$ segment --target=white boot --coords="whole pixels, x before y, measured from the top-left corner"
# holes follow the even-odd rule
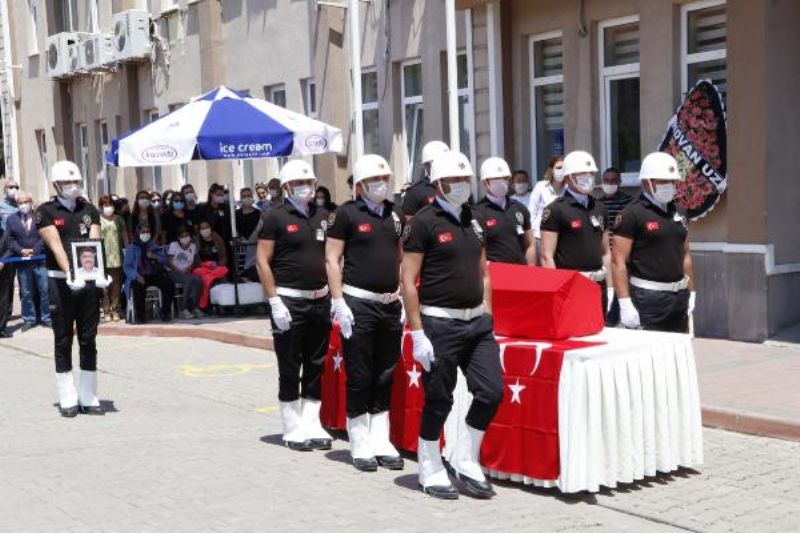
[[[283,440],[285,445],[293,450],[308,451],[312,450],[311,443],[306,436],[302,425],[300,400],[296,400],[291,402],[280,402],[280,410],[283,426]]]
[[[302,400],[302,423],[306,438],[310,439],[314,448],[322,450],[330,449],[332,444],[332,438],[328,432],[322,427],[319,416],[321,407],[321,401],[303,398]]]
[[[87,413],[96,414],[101,414],[100,403],[96,395],[97,385],[97,373],[93,371],[87,371],[81,370],[79,378],[79,403],[82,410]]]
[[[419,481],[420,488],[426,493],[437,498],[448,499],[458,499],[458,493],[452,485],[442,462],[438,440],[430,441],[419,438],[418,443]]]
[[[377,461],[370,440],[369,415],[365,413],[357,417],[347,419],[347,427],[351,450],[351,455],[354,467],[359,470],[366,471],[373,471],[377,470]]]
[[[371,414],[369,424],[370,442],[373,448],[374,454],[379,464],[389,469],[396,470],[402,469],[404,464],[403,459],[390,441],[390,432],[389,411],[384,411],[379,413]]]
[[[57,386],[59,399],[59,405],[63,416],[75,416],[77,412],[78,396],[76,391],[72,371],[56,373]]]
[[[480,449],[485,432],[466,425],[467,433],[459,435],[452,456],[451,464],[458,477],[462,481],[469,492],[476,496],[487,497],[493,494],[491,486],[486,480],[480,465]]]

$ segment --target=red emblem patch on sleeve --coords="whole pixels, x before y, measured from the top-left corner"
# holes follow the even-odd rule
[[[650,221],[646,223],[646,230],[652,232],[658,231],[660,229],[660,225],[658,221]]]
[[[572,229],[579,229],[583,226],[583,222],[580,220],[572,220],[570,223],[571,230]]]
[[[295,224],[291,224],[286,226],[286,231],[289,233],[294,233],[299,231],[299,226]]]
[[[442,233],[437,235],[437,239],[440,244],[442,244],[449,243],[453,241],[453,237],[451,233],[447,232],[446,233]]]
[[[61,217],[57,217],[59,218],[54,218],[53,221],[54,226],[59,227],[64,227],[65,223],[65,219]]]
[[[493,227],[495,227],[497,224],[497,220],[493,218],[491,218],[486,221],[486,226],[490,228]]]
[[[360,233],[368,233],[372,232],[372,228],[371,224],[367,223],[362,223],[364,224],[359,224],[357,227],[357,231]]]
[[[427,198],[427,200],[428,204],[432,204],[435,198],[435,196],[431,196]]]

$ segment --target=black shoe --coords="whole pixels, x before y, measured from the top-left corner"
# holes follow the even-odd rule
[[[311,443],[312,449],[319,450],[330,450],[332,447],[332,439],[328,438],[313,438],[309,439]]]
[[[43,327],[52,328],[52,322],[50,321],[45,321],[47,322],[42,322],[41,324]]]
[[[35,324],[33,323],[24,323],[22,327],[21,328],[21,332],[23,332],[23,333],[35,327]]]
[[[486,499],[495,495],[491,485],[488,481],[479,481],[457,472],[456,477],[462,482],[467,493],[473,497]]]
[[[373,472],[377,471],[378,461],[373,457],[365,459],[359,458],[352,458],[353,465],[357,470],[365,472]]]
[[[297,451],[313,451],[312,445],[310,440],[305,440],[300,442],[294,441],[284,441],[285,446],[292,450]]]
[[[376,460],[381,467],[391,470],[402,470],[404,467],[404,460],[401,456],[397,455],[398,456],[376,456]]]
[[[71,418],[76,417],[79,411],[79,407],[76,405],[70,407],[64,408],[59,406],[59,410],[62,417]]]
[[[104,409],[100,406],[80,406],[79,410],[81,414],[90,415],[100,416],[104,415]]]
[[[9,332],[5,330],[1,330],[3,331],[0,331],[0,338],[11,338],[13,335]]]
[[[426,494],[438,499],[455,500],[459,498],[459,493],[452,485],[442,486],[435,486],[425,487],[419,483],[419,488]]]

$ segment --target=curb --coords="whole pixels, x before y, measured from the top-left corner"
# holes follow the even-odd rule
[[[189,327],[177,325],[173,326],[151,325],[138,325],[134,327],[121,325],[106,325],[98,327],[98,333],[102,335],[137,337],[178,337],[197,338],[246,347],[270,350],[274,349],[272,339],[268,337],[253,335],[245,333],[193,326]]]
[[[800,441],[800,423],[775,417],[745,412],[712,407],[702,407],[701,410],[703,426],[754,435],[794,441]]]

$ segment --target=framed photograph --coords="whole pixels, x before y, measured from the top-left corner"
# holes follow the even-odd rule
[[[87,240],[85,241],[73,241],[71,244],[71,252],[74,278],[86,281],[93,281],[106,278],[102,245],[102,241],[98,240]]]

